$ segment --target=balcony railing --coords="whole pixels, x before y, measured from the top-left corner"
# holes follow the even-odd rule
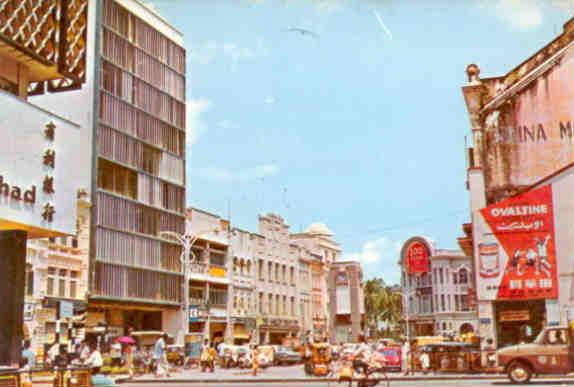
[[[30,81],[29,94],[41,94],[44,90],[44,81],[48,81],[48,91],[54,92],[80,88],[85,79],[86,61],[87,21],[88,0],[0,0],[0,52],[17,62],[25,62],[30,71],[29,76]]]

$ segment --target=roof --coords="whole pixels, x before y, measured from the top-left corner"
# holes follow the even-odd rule
[[[310,234],[314,235],[331,236],[333,236],[334,235],[332,231],[323,223],[322,223],[316,222],[318,223],[313,223],[309,226],[307,228],[304,232]]]

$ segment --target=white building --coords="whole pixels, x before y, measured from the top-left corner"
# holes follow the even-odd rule
[[[472,263],[471,258],[456,250],[436,248],[434,242],[425,237],[418,236],[408,239],[403,245],[399,263],[401,267],[401,280],[405,323],[409,324],[406,333],[412,337],[437,335],[456,336],[464,333],[477,332],[477,321],[476,312],[469,298],[473,294]]]

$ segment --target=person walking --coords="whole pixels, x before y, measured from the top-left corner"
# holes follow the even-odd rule
[[[154,348],[153,359],[155,363],[155,377],[165,376],[169,377],[169,366],[167,362],[166,348],[166,344],[167,334],[164,334],[159,337],[156,342]]]
[[[25,362],[26,363],[21,366],[25,366],[29,369],[35,368],[35,354],[33,350],[31,350],[31,344],[29,340],[25,340],[23,350],[21,354],[21,355],[23,363]]]
[[[259,365],[259,354],[258,345],[254,343],[251,356],[252,358],[252,372],[253,376],[257,376]]]
[[[210,367],[209,366],[209,357],[210,359],[209,350],[210,348],[208,339],[205,339],[203,345],[202,343],[200,358],[201,372],[205,372],[206,368]]]
[[[92,350],[90,354],[90,355],[86,361],[86,365],[90,366],[92,371],[93,376],[94,375],[99,373],[103,364],[103,359],[99,350],[95,344],[92,344]]]

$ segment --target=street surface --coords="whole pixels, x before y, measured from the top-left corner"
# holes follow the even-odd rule
[[[500,386],[514,386],[510,383],[505,381],[481,380],[443,381],[430,380],[426,381],[393,381],[388,385],[392,387],[416,387],[420,386],[437,387],[455,387]],[[297,386],[320,387],[347,387],[348,383],[341,384],[334,382],[307,382],[287,383],[283,382],[263,383],[243,382],[241,383],[222,383],[212,384],[221,387],[253,387],[270,386],[293,387]],[[535,381],[526,386],[533,387],[542,386],[546,387],[561,386],[574,386],[574,378],[566,379],[550,379]],[[170,383],[166,385],[172,387],[188,387],[199,384],[185,383]],[[159,380],[157,383],[151,384],[146,383],[145,386],[153,387],[157,386],[167,386]],[[121,384],[126,387],[141,387],[144,385],[135,383],[131,384]],[[379,386],[384,387],[385,383],[380,383]],[[357,385],[354,382],[353,386]]]

